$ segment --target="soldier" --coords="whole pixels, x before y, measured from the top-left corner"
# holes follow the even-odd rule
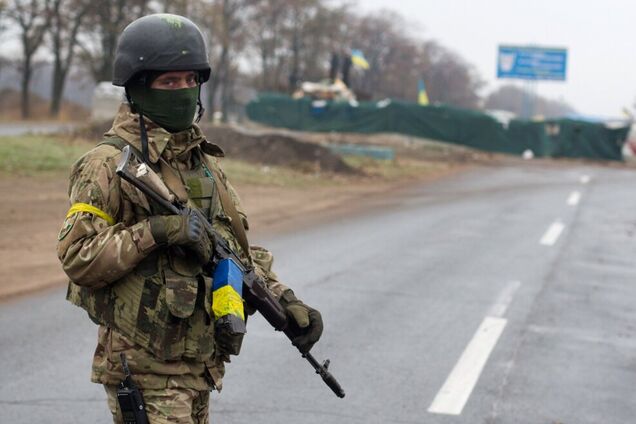
[[[190,20],[177,15],[155,14],[135,20],[121,34],[115,56],[113,85],[125,86],[127,102],[120,107],[112,126],[100,143],[76,162],[71,171],[69,191],[71,206],[58,238],[58,256],[70,280],[67,299],[86,310],[90,318],[99,325],[97,346],[93,360],[91,380],[104,385],[115,422],[122,422],[115,387],[125,377],[119,355],[124,352],[135,382],[141,389],[150,423],[208,423],[209,390],[221,390],[225,362],[230,362],[226,346],[215,337],[211,274],[203,271],[210,258],[212,245],[201,221],[203,215],[236,252],[262,276],[289,316],[305,332],[292,342],[306,353],[321,336],[322,324],[320,313],[299,301],[271,270],[272,256],[267,250],[247,245],[248,221],[234,190],[219,167],[217,158],[224,155],[219,147],[207,141],[193,119],[198,106],[197,122],[203,112],[199,90],[211,74],[202,33]],[[167,215],[130,184],[116,176],[115,169],[125,145],[130,146],[146,164],[157,172],[173,196],[193,211],[196,207],[203,214]]]

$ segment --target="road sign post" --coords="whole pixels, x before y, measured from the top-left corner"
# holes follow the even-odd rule
[[[501,79],[518,79],[527,81],[526,94],[523,106],[524,114],[528,117],[534,116],[534,93],[536,89],[536,82],[541,80],[560,81],[566,81],[568,51],[564,48],[541,47],[535,46],[522,46],[500,45],[498,51],[497,77]]]

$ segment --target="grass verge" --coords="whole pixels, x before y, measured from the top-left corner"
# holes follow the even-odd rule
[[[224,172],[228,175],[229,180],[234,183],[254,185],[299,188],[322,186],[331,184],[342,178],[333,175],[314,173],[308,173],[288,167],[260,165],[246,162],[228,159],[223,158],[220,163]]]
[[[415,178],[446,171],[451,165],[445,162],[401,158],[391,161],[384,161],[361,157],[348,156],[343,158],[347,164],[360,171],[363,176],[346,177],[338,175],[313,172],[291,167],[259,165],[238,160],[222,159],[221,164],[233,183],[296,188],[306,188],[339,184],[347,181],[367,179],[380,180],[389,182]],[[15,175],[38,176],[65,175],[76,160],[95,145],[81,140],[70,141],[60,136],[34,135],[0,137],[0,173]]]
[[[0,173],[23,176],[40,176],[65,175],[78,158],[95,145],[85,141],[70,141],[58,136],[34,135],[26,136],[0,136]],[[328,184],[338,177],[308,173],[285,167],[263,166],[236,160],[223,159],[221,165],[233,183],[300,188]]]
[[[0,172],[16,175],[34,175],[67,172],[76,159],[92,147],[86,143],[71,143],[59,137],[37,135],[0,137]]]
[[[399,158],[391,161],[385,160],[376,160],[368,157],[350,156],[345,156],[343,159],[348,165],[360,171],[365,175],[369,177],[389,181],[414,178],[437,173],[449,169],[451,165],[448,163],[433,161],[418,160]]]

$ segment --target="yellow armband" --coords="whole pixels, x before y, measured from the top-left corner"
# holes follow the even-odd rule
[[[80,212],[86,212],[95,216],[99,217],[103,219],[110,225],[114,225],[116,221],[114,218],[109,215],[105,212],[94,206],[84,203],[76,203],[71,206],[65,218],[68,218],[73,215]]]

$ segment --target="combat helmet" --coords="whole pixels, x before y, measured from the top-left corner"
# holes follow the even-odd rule
[[[203,35],[197,26],[190,20],[182,16],[171,14],[153,14],[139,18],[128,25],[123,31],[119,39],[116,49],[113,70],[113,85],[120,86],[125,86],[138,76],[148,71],[196,71],[199,75],[199,83],[205,83],[210,78],[210,67]]]

